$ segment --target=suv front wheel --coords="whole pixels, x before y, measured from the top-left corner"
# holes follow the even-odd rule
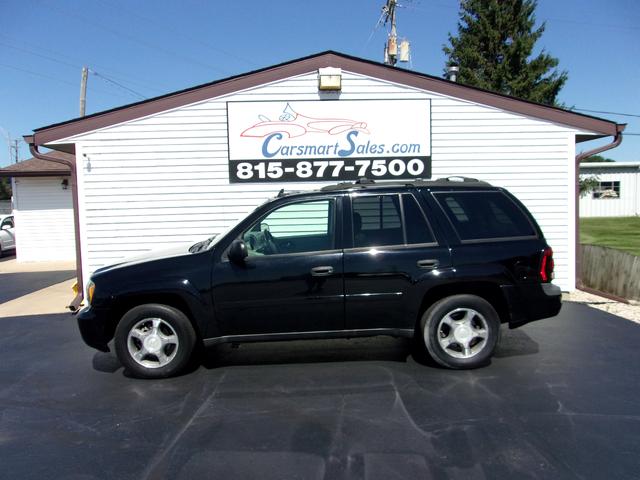
[[[424,343],[429,354],[437,363],[448,368],[459,369],[475,368],[486,364],[493,354],[500,335],[500,321],[497,313],[490,303],[478,296],[465,294],[446,297],[436,302],[426,310],[421,319],[420,325]]]
[[[145,304],[133,308],[124,315],[118,324],[115,334],[115,348],[118,358],[128,372],[139,378],[163,378],[177,374],[186,367],[192,355],[196,341],[196,336],[193,326],[184,313],[174,307],[158,304]]]

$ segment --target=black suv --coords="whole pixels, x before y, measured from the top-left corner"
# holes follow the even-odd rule
[[[79,313],[78,322],[84,341],[90,346],[106,352],[112,338],[119,361],[134,375],[142,377],[166,377],[183,370],[198,345],[276,340],[351,337],[385,335],[416,338],[438,364],[452,368],[473,368],[487,363],[498,342],[501,322],[513,327],[558,314],[561,307],[561,290],[553,284],[553,257],[540,229],[528,210],[506,190],[470,178],[402,183],[375,183],[366,180],[326,187],[314,192],[280,193],[224,233],[190,246],[96,270],[87,287],[88,306]]]

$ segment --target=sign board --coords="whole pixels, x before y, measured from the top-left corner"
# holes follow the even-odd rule
[[[365,100],[227,102],[228,128],[229,175],[231,182],[260,182],[353,180],[364,177],[375,179],[429,178],[431,174],[431,109],[429,99],[409,100]]]

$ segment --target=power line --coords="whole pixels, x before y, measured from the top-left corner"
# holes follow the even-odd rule
[[[72,64],[63,60],[57,59],[50,56],[35,52],[29,49],[19,47],[0,41],[0,45],[29,54],[35,56],[49,60],[76,69],[80,66]]]
[[[124,90],[143,99],[147,99],[147,97],[124,85],[123,85],[116,81],[89,68],[90,73],[114,85],[115,85]]]
[[[606,24],[594,22],[581,21],[577,20],[556,18],[546,18],[545,21],[557,22],[562,23],[568,23],[580,25],[585,25],[598,27],[603,28],[619,29],[634,30],[640,30],[640,27],[629,26],[625,25],[618,25]]]
[[[605,111],[576,108],[571,109],[573,110],[587,112],[593,113],[604,114],[622,116],[624,116],[640,118],[640,114],[635,114],[616,112]]]
[[[69,81],[65,80],[49,75],[15,66],[6,64],[0,63],[0,67],[4,67],[32,75],[72,86],[77,88],[77,84]],[[93,89],[96,91],[104,94],[117,96],[121,98],[128,98],[122,95],[112,92],[102,90],[98,89]]]
[[[73,86],[74,86],[75,88],[76,84],[68,81],[38,72],[11,65],[5,64],[0,63],[0,66],[3,67],[8,68],[25,73],[36,76]]]
[[[17,46],[0,41],[0,45],[35,56],[72,68],[75,70],[82,68],[83,64],[72,63],[44,54],[32,49]],[[120,80],[129,82],[127,83],[137,84],[158,92],[164,92],[164,89],[149,87],[148,83],[138,82],[128,78],[120,77]],[[49,51],[57,55],[68,58],[73,58],[50,50]],[[110,73],[111,78],[119,78],[119,77]],[[48,49],[43,49],[40,47],[34,47],[45,51]],[[102,66],[91,63],[98,68]]]
[[[89,17],[79,14],[74,11],[66,9],[61,9],[55,5],[43,3],[43,5],[50,9],[55,11],[59,14],[72,16],[86,23],[94,25],[104,30],[121,39],[125,39],[131,42],[140,44],[154,51],[161,51],[166,55],[174,59],[178,58],[184,61],[208,70],[215,70],[226,74],[227,72],[219,68],[202,62],[177,52],[169,50],[159,45],[143,40],[119,30],[114,29],[93,20]]]
[[[256,63],[240,56],[214,46],[207,42],[186,33],[182,30],[172,27],[171,25],[163,24],[151,18],[142,15],[130,9],[124,7],[120,4],[118,5],[118,9],[140,19],[161,29],[162,31],[169,30],[191,41],[196,42],[208,48],[217,53],[221,53],[227,56],[241,61],[253,67],[256,67]],[[102,0],[97,1],[108,8],[112,8],[114,6]]]

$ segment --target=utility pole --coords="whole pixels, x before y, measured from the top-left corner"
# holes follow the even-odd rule
[[[395,66],[398,61],[403,62],[408,62],[410,58],[410,45],[408,40],[404,39],[398,43],[398,39],[396,23],[396,8],[402,5],[398,5],[397,0],[388,0],[382,9],[382,15],[384,18],[384,24],[389,23],[391,27],[384,50],[384,63],[388,65]]]
[[[0,132],[5,139],[8,147],[9,161],[14,160],[14,164],[18,162],[19,150],[19,140],[15,139],[16,140],[12,139],[10,133],[0,126]]]
[[[10,153],[14,158],[14,163],[18,163],[19,159],[19,141],[20,140],[17,139],[13,140],[13,145],[10,145]]]
[[[88,68],[83,66],[81,75],[80,98],[79,106],[80,108],[80,117],[84,117],[86,108],[86,92],[88,73]]]
[[[391,26],[391,30],[388,36],[388,39],[384,51],[384,62],[385,64],[394,66],[397,61],[397,41],[396,18],[396,12],[397,0],[387,0],[386,4],[383,8],[383,14],[385,15],[385,19],[384,23],[390,22]]]

